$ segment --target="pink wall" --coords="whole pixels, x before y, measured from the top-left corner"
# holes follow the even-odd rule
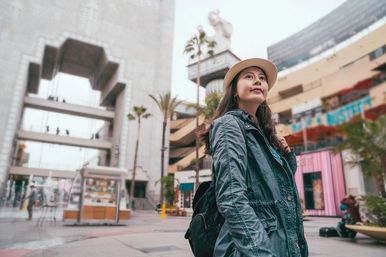
[[[324,208],[323,210],[307,210],[308,214],[320,216],[336,216],[340,215],[339,207],[340,201],[345,195],[345,185],[341,155],[339,154],[335,155],[328,151],[308,153],[297,156],[298,169],[295,175],[295,179],[298,189],[300,198],[304,199],[304,189],[303,174],[321,171],[321,176],[323,188]]]

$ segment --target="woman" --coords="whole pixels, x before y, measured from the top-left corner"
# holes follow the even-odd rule
[[[283,257],[308,256],[307,244],[305,238],[300,203],[294,177],[296,169],[296,161],[295,154],[291,151],[284,138],[280,138],[276,135],[270,109],[266,102],[267,94],[274,84],[277,77],[277,70],[274,64],[264,59],[255,58],[242,61],[236,64],[229,70],[224,79],[224,85],[225,95],[216,112],[213,123],[202,135],[208,153],[212,155],[214,163],[214,168],[216,199],[219,211],[225,217],[225,222],[218,236],[214,251],[214,256],[229,256],[266,257],[270,256]]]

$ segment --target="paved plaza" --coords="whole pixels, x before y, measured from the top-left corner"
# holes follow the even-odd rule
[[[12,209],[1,208],[0,213],[0,257],[19,257],[23,256],[34,257],[63,257],[67,256],[118,257],[144,257],[148,256],[189,257],[193,256],[186,241],[183,237],[190,218],[186,217],[168,217],[163,221],[158,213],[150,211],[136,211],[129,222],[128,226],[64,226],[60,218],[61,212],[57,213],[58,220],[56,226],[47,221],[40,227],[36,226],[37,218],[32,221],[25,221],[27,213]],[[386,245],[359,234],[355,240],[336,238],[322,238],[318,236],[318,229],[323,226],[334,226],[337,222],[338,218],[321,218],[312,217],[305,221],[306,236],[309,242],[310,256],[320,256],[343,257],[349,256],[364,257],[386,257]],[[38,210],[34,216],[39,217]]]

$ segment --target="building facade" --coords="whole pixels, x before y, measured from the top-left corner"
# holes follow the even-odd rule
[[[98,165],[124,168],[129,170],[127,181],[131,178],[130,170],[133,164],[133,159],[136,134],[136,122],[129,122],[126,116],[131,111],[133,106],[144,105],[154,117],[142,122],[141,142],[138,157],[138,170],[137,178],[145,183],[144,194],[160,192],[155,182],[160,179],[160,153],[162,133],[162,115],[155,104],[147,95],[170,91],[174,13],[174,0],[127,0],[108,2],[99,0],[81,1],[1,1],[0,6],[0,124],[4,125],[0,133],[0,190],[3,194],[10,175],[21,176],[35,175],[62,178],[72,178],[76,170],[63,170],[47,169],[43,167],[29,168],[24,165],[16,165],[21,143],[31,141],[96,149],[106,151]],[[97,141],[78,137],[54,135],[22,130],[21,125],[25,108],[30,108],[106,121],[106,125],[102,131],[106,136]],[[90,81],[92,89],[100,92],[100,99],[97,108],[69,103],[51,101],[35,97],[42,79],[52,81],[59,72],[86,78]]]
[[[357,195],[374,192],[374,184],[371,178],[363,177],[360,167],[349,166],[350,153],[346,151],[340,154],[332,154],[331,149],[345,138],[338,130],[338,126],[348,122],[355,116],[374,119],[386,113],[386,37],[386,7],[383,1],[347,1],[335,10],[303,30],[268,48],[268,58],[273,60],[280,69],[278,81],[269,94],[268,102],[273,112],[278,114],[277,131],[284,136],[297,153],[298,165],[296,180],[305,209],[312,215],[332,216],[339,215],[339,202],[347,194]],[[296,43],[304,46],[301,51],[309,51],[307,57],[300,58],[300,49],[285,54],[279,45],[289,46]],[[344,30],[345,35],[334,35],[336,27],[340,28],[340,24],[347,24],[349,31]],[[356,22],[352,21],[352,15],[359,11],[368,15]],[[313,34],[313,41],[308,37]],[[326,42],[332,42],[329,46]]]

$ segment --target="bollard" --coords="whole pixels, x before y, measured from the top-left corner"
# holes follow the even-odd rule
[[[161,216],[161,218],[164,219],[166,218],[166,205],[164,202],[162,205]]]

